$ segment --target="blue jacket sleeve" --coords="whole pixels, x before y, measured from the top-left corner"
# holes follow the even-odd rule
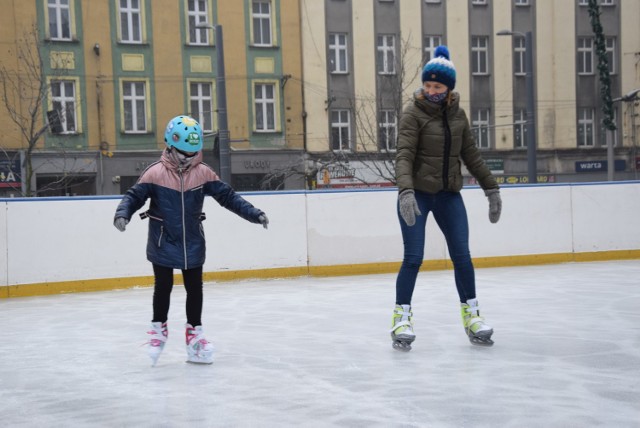
[[[118,206],[116,210],[114,218],[122,217],[130,220],[134,213],[144,205],[150,194],[151,184],[146,183],[144,184],[137,184],[131,187],[125,194]]]
[[[212,196],[220,205],[241,217],[244,219],[253,223],[260,223],[259,219],[260,215],[264,214],[262,211],[256,208],[234,191],[234,189],[228,184],[218,180],[218,181],[207,182],[204,188],[205,193]]]

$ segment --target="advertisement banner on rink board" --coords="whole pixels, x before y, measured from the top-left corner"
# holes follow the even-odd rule
[[[527,175],[517,175],[498,175],[494,177],[499,185],[529,184],[529,179]],[[537,183],[556,183],[556,176],[548,174],[537,174]],[[468,177],[468,181],[466,183],[470,185],[478,185],[477,180],[473,177]]]

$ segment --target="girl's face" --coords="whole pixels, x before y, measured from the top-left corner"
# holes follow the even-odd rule
[[[441,94],[447,91],[448,87],[445,85],[439,82],[431,81],[427,81],[423,83],[424,91],[426,94],[430,95],[434,95]]]

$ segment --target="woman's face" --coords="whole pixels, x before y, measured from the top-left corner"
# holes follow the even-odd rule
[[[441,94],[447,91],[448,87],[445,85],[439,82],[431,81],[427,81],[423,83],[424,91],[426,94],[433,95]]]

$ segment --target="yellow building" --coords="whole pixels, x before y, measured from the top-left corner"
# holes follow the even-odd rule
[[[0,167],[0,176],[26,174],[13,170],[28,151],[29,141],[48,123],[48,111],[59,112],[61,129],[47,128],[33,147],[31,163],[34,171],[31,181],[32,194],[45,195],[123,193],[147,165],[156,160],[164,146],[164,127],[171,118],[180,114],[190,114],[200,121],[205,131],[205,160],[216,165],[213,134],[218,131],[218,103],[216,89],[219,81],[224,82],[231,154],[231,183],[242,190],[259,189],[263,176],[301,159],[303,147],[299,10],[296,1],[276,0],[203,0],[38,0],[25,3],[13,1],[0,17],[0,63],[5,71],[3,81],[21,84],[20,93],[8,91],[9,107],[26,118],[36,105],[36,114],[17,124],[6,114],[0,114],[0,125],[5,131],[0,139],[0,147],[5,154]],[[217,76],[218,45],[214,39],[213,25],[221,25],[223,30],[225,75]],[[26,87],[25,82],[33,79],[29,68],[38,68],[44,87]],[[9,183],[5,181],[0,193],[21,194],[13,188],[27,186],[19,181]],[[300,187],[293,177],[287,182],[271,182],[271,186]]]

